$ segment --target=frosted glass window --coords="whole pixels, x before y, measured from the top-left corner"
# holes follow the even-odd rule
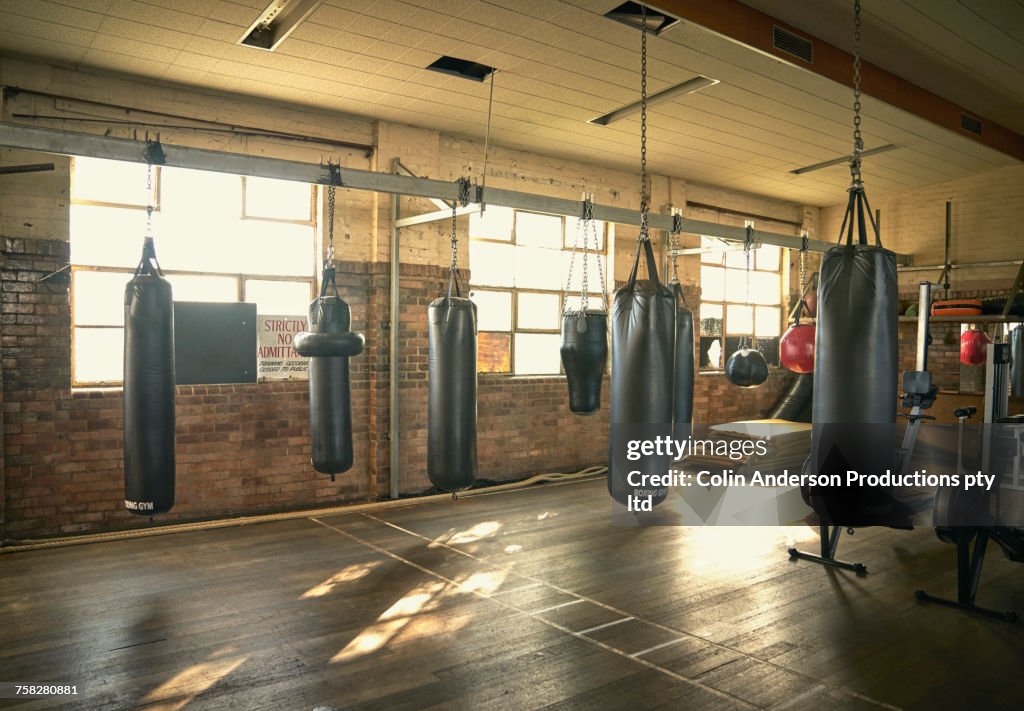
[[[147,203],[147,165],[94,158],[76,157],[73,162],[72,199],[78,201],[100,202],[145,207]],[[159,168],[153,168],[154,200],[156,196]]]
[[[479,211],[470,213],[469,226],[469,236],[473,239],[486,239],[511,242],[514,217],[514,209],[506,207],[487,206],[482,215]]]
[[[124,326],[124,310],[125,286],[133,275],[125,272],[106,272],[74,270],[72,295],[75,325]]]
[[[747,299],[747,277],[746,272],[742,270],[728,269],[726,272],[726,279],[725,300],[736,302],[745,302]],[[753,288],[751,287],[751,295],[753,295]]]
[[[701,266],[701,296],[702,300],[711,301],[724,301],[726,297],[725,288],[725,270],[719,267]]]
[[[73,264],[96,266],[135,268],[139,261],[145,234],[146,214],[143,210],[72,204],[70,210],[71,260]],[[154,233],[158,232],[162,215],[154,214]],[[156,238],[157,256],[162,260],[161,240]]]
[[[781,282],[779,274],[775,273],[752,271],[750,274],[750,302],[756,304],[779,304],[781,297]]]
[[[755,321],[755,336],[759,337],[770,338],[779,336],[781,332],[781,311],[780,307],[760,306],[756,308]]]
[[[515,286],[522,288],[552,290],[560,291],[563,285],[562,278],[562,255],[560,251],[535,247],[520,247],[515,250]]]
[[[156,235],[156,247],[159,260],[164,269],[215,272],[243,272],[242,259],[245,255],[241,235],[241,220],[236,216],[228,219],[223,215],[211,215],[206,219],[197,220],[195,216],[168,209]]]
[[[312,190],[310,185],[305,183],[256,177],[245,177],[245,216],[250,217],[307,221],[311,221]]]
[[[257,313],[269,315],[307,315],[309,305],[312,299],[310,284],[305,282],[258,280],[248,279],[245,284],[245,302],[257,303]]]
[[[173,297],[175,301],[183,301],[233,303],[238,301],[238,282],[236,278],[232,277],[189,275],[174,274],[165,276],[172,286]]]
[[[76,382],[114,382],[122,380],[123,370],[124,328],[74,328],[74,378]]]
[[[582,221],[575,217],[565,217],[565,225],[564,248],[571,249],[578,244],[579,249],[582,249],[584,245],[584,233],[582,230]],[[597,244],[597,248],[600,252],[604,250],[604,245],[605,223],[599,220],[594,220],[591,232],[596,232]],[[592,233],[586,236],[586,245],[588,249],[594,249],[594,235]],[[579,226],[580,230],[577,242],[577,226]]]
[[[759,270],[776,271],[780,270],[781,254],[781,248],[774,245],[764,245],[756,250],[756,267]]]
[[[234,255],[234,270],[246,273],[286,276],[307,276],[315,271],[314,228],[308,225],[246,220],[238,224],[240,241],[238,253]],[[338,258],[344,258],[343,246],[338,246]]]
[[[515,373],[522,375],[558,374],[560,370],[560,354],[561,338],[559,334],[516,333],[514,361]]]
[[[510,331],[512,327],[512,292],[474,290],[471,297],[472,301],[477,304],[478,331]]]
[[[745,269],[746,263],[746,257],[743,249],[736,246],[743,243],[733,242],[728,244],[724,253],[724,262],[725,266],[735,269]],[[754,265],[754,255],[751,253],[751,269]]]
[[[701,262],[708,264],[722,265],[724,261],[723,242],[715,238],[705,236],[701,236],[701,248],[713,250],[701,253]]]
[[[560,328],[560,299],[558,294],[541,294],[520,292],[518,296],[517,307],[517,323],[519,329],[548,329],[555,330]]]
[[[514,285],[514,279],[516,251],[512,245],[507,245],[484,242],[474,242],[470,249],[470,258],[471,280],[474,285],[510,287]]]
[[[749,335],[753,334],[753,307],[742,305],[727,305],[726,321],[727,335]]]
[[[556,216],[525,212],[518,212],[516,216],[515,231],[517,244],[555,249],[562,249],[563,221],[560,216]]]
[[[205,171],[176,168],[163,168],[161,178],[161,210],[191,217],[193,222],[204,221],[214,221],[225,218],[239,218],[241,214],[241,196],[242,184],[240,176],[210,171]]]

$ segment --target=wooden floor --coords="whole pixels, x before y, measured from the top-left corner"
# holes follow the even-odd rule
[[[354,513],[0,556],[0,681],[78,683],[83,695],[78,703],[0,700],[11,708],[160,709],[615,709],[874,709],[1019,708],[1024,695],[1024,623],[1008,624],[916,602],[913,589],[953,593],[953,551],[929,531],[861,530],[840,545],[843,556],[867,563],[871,574],[862,577],[787,558],[787,538],[813,550],[818,538],[811,528],[622,528],[613,526],[603,480],[401,507],[371,514]],[[1024,609],[1024,568],[991,551],[979,600],[1000,609]]]

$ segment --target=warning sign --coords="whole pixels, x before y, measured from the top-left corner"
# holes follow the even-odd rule
[[[257,369],[259,379],[291,379],[307,377],[307,359],[299,355],[293,347],[293,340],[296,335],[306,329],[306,318],[301,316],[258,315]]]

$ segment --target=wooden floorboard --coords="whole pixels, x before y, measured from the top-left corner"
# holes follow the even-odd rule
[[[79,701],[0,700],[0,707],[90,709],[476,709],[876,709],[1017,708],[1024,693],[1024,626],[983,619],[915,601],[914,589],[954,594],[953,548],[938,541],[930,530],[861,529],[840,544],[841,556],[868,564],[866,577],[789,559],[784,551],[791,539],[813,551],[818,541],[811,528],[615,527],[603,480],[378,510],[0,555],[0,667],[5,681],[78,683],[85,694]],[[997,549],[990,551],[978,601],[992,607],[1024,611],[1024,567],[1005,561]]]

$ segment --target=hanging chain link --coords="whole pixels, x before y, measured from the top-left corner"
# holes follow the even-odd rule
[[[457,272],[458,249],[457,230],[457,211],[459,206],[464,207],[468,206],[470,199],[470,181],[464,177],[460,177],[457,182],[458,188],[458,199],[452,202],[451,231],[450,237],[451,243],[451,253],[450,272]]]
[[[682,230],[682,216],[678,209],[673,209],[672,218],[673,216],[673,224],[669,234],[669,246],[671,262],[671,274],[670,283],[679,283],[678,268],[677,262],[678,256],[676,253],[678,249],[678,235]]]
[[[334,258],[334,229],[335,215],[336,189],[333,184],[328,187],[328,247],[326,261],[328,266],[333,266]]]
[[[647,38],[648,33],[647,22],[647,8],[646,4],[641,3],[642,13],[641,17],[642,25],[641,68],[641,207],[641,222],[639,240],[650,241],[648,222],[649,204],[647,166]]]
[[[861,5],[860,0],[854,0],[854,97],[853,108],[854,112],[853,125],[853,152],[850,159],[851,183],[851,189],[858,189],[862,186],[861,165],[861,156],[864,146],[861,131]]]
[[[601,252],[596,222],[593,217],[591,204],[590,209],[589,226],[593,241],[593,248],[599,276],[599,281],[601,285],[602,301],[603,310],[608,311],[608,298],[607,283],[605,280],[601,258]]]
[[[750,305],[750,284],[751,260],[754,243],[753,234],[754,236],[754,227],[752,223],[748,222],[746,226],[746,236],[744,241],[745,271],[745,304]],[[748,336],[744,336],[741,340],[741,347],[744,342],[752,345],[752,341]]]
[[[154,210],[153,189],[153,164],[148,162],[147,167],[146,194],[147,196],[145,235],[148,239],[153,237],[152,218]]]
[[[808,234],[805,230],[801,236],[801,243],[799,269],[799,279],[801,299],[804,298],[806,287],[806,260],[809,244]]]

